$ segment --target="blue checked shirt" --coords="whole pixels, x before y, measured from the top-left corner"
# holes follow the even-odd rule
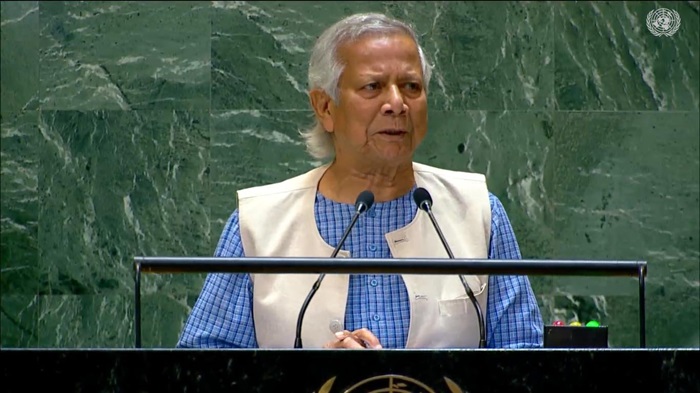
[[[181,348],[257,348],[252,309],[252,283],[248,274],[211,273],[207,276],[201,293],[185,325],[177,346]],[[350,331],[364,327],[374,333],[384,348],[405,348],[410,320],[410,311],[407,290],[400,275],[359,274],[350,276],[350,280],[344,327]],[[488,348],[533,348],[543,346],[543,324],[540,312],[528,280],[526,276],[489,276],[488,297],[486,320]],[[353,258],[392,258],[384,233],[404,227],[412,221],[417,211],[412,192],[392,201],[375,203],[370,210],[361,216],[347,239],[343,249],[350,251]],[[315,208],[315,218],[320,234],[329,245],[337,245],[354,212],[354,205],[334,202],[317,193]],[[489,259],[521,259],[520,251],[506,212],[496,196],[489,194],[492,216]],[[244,257],[239,228],[238,212],[236,209],[227,221],[214,256],[227,257]]]

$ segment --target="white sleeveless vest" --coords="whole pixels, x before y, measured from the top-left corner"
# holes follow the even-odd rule
[[[317,228],[314,215],[314,206],[318,183],[329,165],[324,165],[299,176],[274,184],[238,190],[240,232],[245,255],[252,257],[330,257],[334,248],[324,242]],[[433,199],[433,212],[455,258],[487,258],[490,237],[491,213],[485,177],[480,174],[451,171],[413,163],[417,187],[426,187]],[[478,347],[479,331],[477,315],[457,275],[402,275],[410,300],[410,324],[406,348],[445,348]],[[314,274],[251,274],[254,288],[253,315],[257,340],[260,348],[293,348],[297,317],[303,302],[318,276]],[[327,274],[307,309],[302,326],[302,339],[305,348],[320,348],[334,337],[328,325],[333,321],[344,321],[349,283],[349,274]],[[427,214],[419,209],[413,221],[406,226],[385,235],[393,258],[449,258]],[[464,276],[475,295],[486,318],[488,276]],[[337,257],[350,257],[349,252],[341,249]]]

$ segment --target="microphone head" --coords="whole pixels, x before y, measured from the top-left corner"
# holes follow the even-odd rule
[[[374,202],[374,195],[370,190],[365,190],[359,194],[356,200],[355,206],[356,212],[362,213],[370,209]]]
[[[419,187],[414,191],[413,196],[415,202],[418,207],[423,210],[427,211],[427,209],[431,207],[433,202],[431,197],[429,193],[425,188]]]

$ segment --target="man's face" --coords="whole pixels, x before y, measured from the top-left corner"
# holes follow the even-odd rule
[[[427,132],[427,103],[418,48],[409,36],[397,34],[389,36],[367,36],[355,42],[341,46],[337,55],[346,65],[339,81],[339,103],[329,102],[328,113],[323,122],[325,129],[333,132],[337,159],[347,156],[352,161],[376,162],[380,164],[397,164],[411,161],[414,153]]]

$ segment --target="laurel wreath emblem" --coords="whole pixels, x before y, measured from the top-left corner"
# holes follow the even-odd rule
[[[648,13],[646,20],[647,27],[652,34],[657,37],[664,35],[669,37],[676,33],[680,26],[681,20],[680,15],[675,10],[671,10],[664,8],[658,8],[660,9],[653,10]]]

